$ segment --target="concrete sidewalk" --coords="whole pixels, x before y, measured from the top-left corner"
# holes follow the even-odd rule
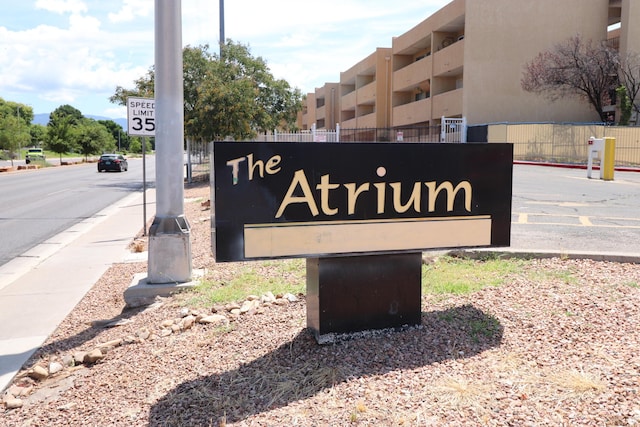
[[[143,211],[143,194],[139,192],[126,197],[114,205],[79,223],[0,267],[0,392],[6,388],[28,359],[41,345],[101,277],[107,269],[116,263],[125,261],[132,254],[127,248],[128,244],[144,226]],[[147,220],[155,216],[155,190],[147,190]]]

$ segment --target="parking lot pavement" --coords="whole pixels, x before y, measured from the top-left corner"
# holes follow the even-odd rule
[[[514,165],[511,249],[535,252],[551,251],[561,253],[623,254],[636,257],[640,253],[640,172],[616,172],[612,181],[587,178],[586,170],[528,165]]]

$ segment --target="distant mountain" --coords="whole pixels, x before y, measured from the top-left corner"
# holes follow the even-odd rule
[[[96,120],[111,120],[123,127],[123,129],[127,130],[127,119],[125,118],[112,119],[107,117],[88,115],[84,116]],[[46,125],[48,124],[49,120],[50,113],[43,113],[39,114],[35,114],[32,122],[33,124]]]

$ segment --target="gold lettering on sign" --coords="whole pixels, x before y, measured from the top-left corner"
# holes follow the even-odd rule
[[[318,209],[306,176],[303,169],[295,172],[295,173],[288,190],[276,214],[275,218],[280,218],[288,205],[294,203],[306,203],[308,206],[313,216],[319,215]],[[297,187],[300,187],[304,196],[293,196]]]
[[[267,160],[266,164],[261,160],[254,161],[253,154],[248,154],[247,156],[234,159],[227,161],[226,165],[232,167],[232,179],[233,185],[237,185],[239,180],[238,176],[240,163],[248,159],[248,168],[249,181],[253,180],[254,171],[255,173],[256,169],[260,178],[264,178],[265,172],[270,175],[276,174],[281,171],[281,167],[278,167],[282,159],[280,155],[273,156]]]
[[[445,181],[439,184],[434,181],[428,182],[414,182],[412,190],[406,201],[402,201],[402,191],[403,183],[399,182],[388,183],[382,182],[372,183],[375,189],[372,193],[376,198],[377,214],[384,214],[386,203],[386,188],[390,186],[394,213],[404,213],[412,209],[417,213],[421,213],[423,209],[423,197],[427,197],[426,211],[430,213],[436,211],[436,201],[441,194],[446,199],[446,212],[453,212],[458,192],[464,192],[464,208],[467,212],[471,212],[472,200],[472,184],[468,181],[463,181],[454,186],[450,181]],[[363,194],[368,194],[371,188],[371,183],[366,182],[359,185],[355,183],[331,183],[329,174],[321,176],[320,183],[315,186],[319,193],[319,204],[324,215],[332,216],[338,214],[341,207],[332,207],[329,202],[331,198],[331,192],[343,187],[346,191],[347,200],[345,207],[348,215],[353,215],[356,211],[358,200]],[[303,169],[296,171],[276,214],[275,218],[281,218],[288,206],[294,204],[306,204],[312,216],[318,216],[320,212],[316,199]],[[424,195],[422,190],[423,183],[428,191]],[[379,170],[378,175],[385,176]]]
[[[401,201],[401,193],[402,183],[393,183],[389,184],[393,190],[393,200],[394,210],[399,213],[403,213],[410,209],[412,203],[413,203],[413,207],[416,212],[420,212],[420,204],[421,196],[420,198],[421,183],[416,181],[412,194],[407,203],[403,205]]]
[[[428,212],[435,212],[435,203],[440,191],[445,190],[447,195],[447,211],[453,211],[453,205],[457,194],[459,190],[464,189],[465,193],[465,210],[471,213],[471,197],[472,189],[471,185],[468,181],[464,181],[458,184],[454,189],[452,183],[446,181],[437,186],[436,187],[436,182],[425,182],[425,184],[429,190],[429,201]]]
[[[265,169],[268,174],[272,175],[278,173],[281,168],[275,168],[281,162],[281,156],[277,155],[272,157],[267,161],[266,165],[262,160],[257,160],[254,164],[253,153],[246,156],[248,160],[249,180],[253,180],[253,173],[257,167],[260,178],[264,178]]]
[[[343,185],[347,189],[348,211],[349,216],[355,214],[355,207],[357,202],[358,196],[364,192],[368,191],[370,187],[370,183],[364,183],[357,187],[355,183],[348,183]]]
[[[339,184],[331,184],[329,181],[329,174],[321,176],[321,183],[316,186],[316,189],[320,190],[321,198],[321,207],[324,214],[329,215],[334,215],[338,213],[338,209],[336,208],[333,209],[329,207],[329,190],[335,189],[339,187]]]

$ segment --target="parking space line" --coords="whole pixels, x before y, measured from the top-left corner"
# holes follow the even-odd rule
[[[586,226],[593,226],[593,224],[588,216],[579,216],[578,218],[580,222],[581,225]]]
[[[512,212],[513,217],[518,217],[512,220],[512,224],[537,225],[551,225],[570,226],[585,227],[604,228],[627,229],[640,229],[640,218],[616,217],[587,216],[581,215],[568,215],[558,214],[536,213],[526,213]],[[592,221],[598,221],[618,222],[622,221],[632,223],[628,225],[608,224],[599,224]],[[561,218],[575,220],[574,222],[561,222],[557,220]],[[540,218],[540,220],[531,221],[532,218]]]

